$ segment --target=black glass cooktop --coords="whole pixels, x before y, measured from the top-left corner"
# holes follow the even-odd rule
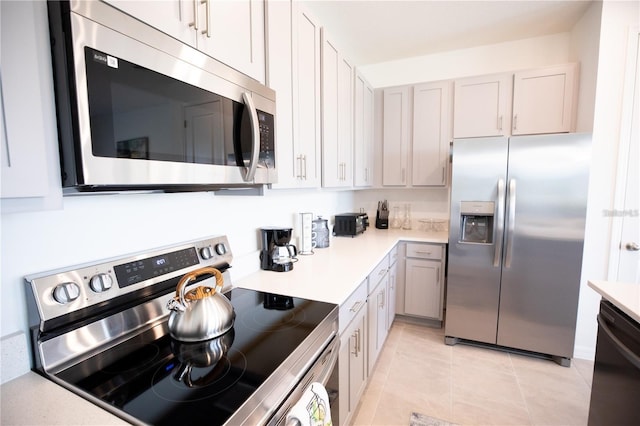
[[[336,306],[331,304],[268,294],[242,289],[233,289],[225,295],[232,301],[236,315],[233,329],[218,338],[198,343],[182,343],[171,338],[166,330],[166,323],[149,330],[115,347],[57,374],[59,378],[145,423],[157,425],[197,424],[222,425],[282,363]]]

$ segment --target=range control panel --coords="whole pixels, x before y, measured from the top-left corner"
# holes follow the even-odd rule
[[[188,242],[178,245],[101,261],[91,264],[85,264],[25,277],[26,282],[32,293],[42,321],[46,321],[69,313],[111,300],[126,294],[182,275],[205,266],[220,267],[231,264],[232,255],[226,235]]]

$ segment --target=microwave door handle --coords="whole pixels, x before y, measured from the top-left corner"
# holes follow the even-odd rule
[[[249,111],[250,122],[252,131],[252,153],[250,162],[248,167],[246,167],[246,174],[243,179],[248,182],[253,181],[255,174],[259,158],[260,144],[260,137],[257,111],[253,103],[250,93],[244,92],[242,96],[245,104]]]

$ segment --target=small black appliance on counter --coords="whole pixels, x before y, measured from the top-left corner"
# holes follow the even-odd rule
[[[335,215],[335,221],[333,231],[333,236],[350,236],[352,237],[364,232],[368,224],[368,215],[365,213],[345,213],[341,214]]]
[[[389,229],[389,223],[388,218],[389,216],[388,203],[386,200],[378,202],[378,207],[376,215],[376,222],[375,226],[379,229]]]
[[[262,250],[260,253],[261,269],[279,272],[287,272],[293,269],[293,264],[297,259],[297,249],[295,245],[289,244],[292,234],[292,228],[270,227],[261,227]]]

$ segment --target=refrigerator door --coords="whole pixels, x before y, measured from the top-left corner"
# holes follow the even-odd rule
[[[510,139],[502,281],[500,293],[500,310],[497,339],[498,345],[521,349],[568,358],[573,356],[574,339],[582,260],[591,140],[588,134],[560,134],[514,137]]]
[[[508,139],[503,137],[475,139],[456,139],[453,145],[452,185],[451,202],[445,336],[460,338],[495,344],[498,315],[501,268],[503,218],[504,214],[504,191],[507,169]]]

